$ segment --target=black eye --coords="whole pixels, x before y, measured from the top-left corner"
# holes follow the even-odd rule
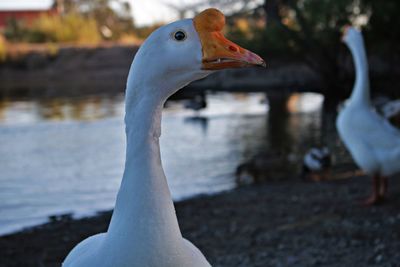
[[[184,41],[182,40],[186,39],[186,34],[182,31],[178,31],[174,33],[174,39],[178,41]]]

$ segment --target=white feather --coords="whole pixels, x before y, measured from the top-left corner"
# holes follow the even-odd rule
[[[209,267],[210,265],[200,251],[192,244],[183,238],[180,231],[173,203],[161,163],[159,141],[161,133],[161,117],[162,107],[167,97],[190,82],[206,76],[211,72],[201,70],[202,53],[200,40],[194,28],[192,20],[183,20],[162,27],[153,33],[141,47],[135,57],[128,76],[126,99],[126,114],[125,118],[127,139],[126,160],[125,170],[111,221],[107,232],[90,237],[79,244],[71,251],[63,263],[63,267]],[[185,42],[178,42],[172,39],[173,33],[179,30],[185,31],[187,35]]]
[[[351,154],[356,163],[368,174],[379,174],[385,176],[400,172],[400,131],[389,124],[386,120],[376,113],[370,102],[369,82],[368,73],[368,65],[363,40],[361,33],[353,28],[349,28],[344,40],[350,49],[354,59],[356,70],[356,80],[351,97],[339,114],[337,121],[337,128],[341,138]]]

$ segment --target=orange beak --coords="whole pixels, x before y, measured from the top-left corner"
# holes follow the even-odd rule
[[[217,70],[229,68],[238,68],[252,66],[259,66],[266,67],[265,61],[258,55],[249,51],[230,41],[224,37],[222,30],[225,24],[225,17],[219,10],[210,8],[200,13],[193,19],[195,28],[199,35],[202,46],[202,51],[203,55],[202,60],[202,69],[207,70]]]

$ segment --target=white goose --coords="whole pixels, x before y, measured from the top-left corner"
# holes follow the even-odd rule
[[[353,56],[356,70],[356,79],[352,94],[349,100],[341,111],[336,122],[339,134],[345,145],[350,152],[354,160],[363,171],[373,177],[373,190],[371,196],[366,200],[365,204],[374,204],[380,202],[384,197],[387,190],[387,177],[400,171],[400,131],[393,127],[383,118],[377,114],[370,102],[370,93],[368,73],[368,64],[362,34],[357,30],[351,27],[347,27],[344,33],[343,40],[350,50]]]
[[[64,267],[202,267],[210,265],[200,251],[191,243],[182,237],[170,193],[161,163],[159,142],[162,107],[168,96],[193,81],[205,77],[215,70],[256,65],[265,66],[264,61],[258,56],[242,48],[226,39],[221,32],[225,22],[223,14],[215,9],[207,9],[192,19],[181,20],[164,26],[152,33],[137,52],[128,75],[126,97],[126,114],[125,118],[127,141],[126,160],[125,169],[112,218],[107,232],[92,236],[79,243],[69,254],[63,263]]]

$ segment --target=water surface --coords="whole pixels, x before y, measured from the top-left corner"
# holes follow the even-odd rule
[[[8,233],[29,226],[45,222],[49,215],[71,213],[79,217],[112,208],[121,179],[124,163],[125,140],[123,120],[124,112],[123,96],[92,96],[81,98],[59,98],[26,101],[16,100],[0,101],[0,234]],[[236,94],[224,93],[207,95],[208,107],[199,112],[183,109],[184,102],[171,102],[163,113],[161,144],[161,153],[166,174],[174,200],[178,200],[201,194],[210,194],[235,188],[234,173],[238,164],[264,150],[283,151],[293,156],[295,162],[312,144],[320,144],[323,138],[321,109],[322,96],[312,94],[292,95],[285,104],[288,111],[271,117],[265,95],[260,93],[244,94]]]

